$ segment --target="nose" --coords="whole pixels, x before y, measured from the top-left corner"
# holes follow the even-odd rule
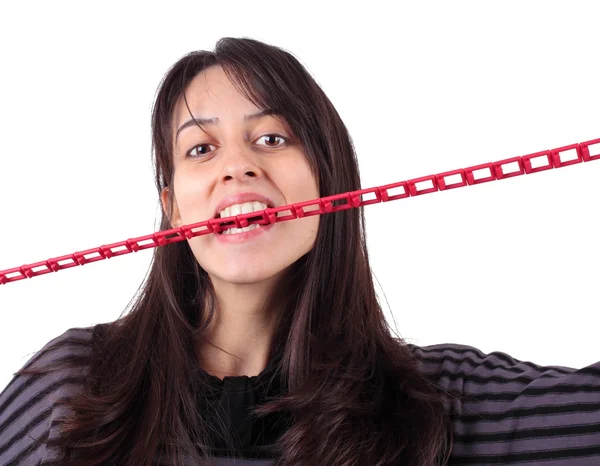
[[[231,147],[224,155],[223,160],[223,164],[221,172],[221,177],[224,182],[232,179],[236,179],[239,181],[244,181],[250,178],[257,178],[262,175],[262,171],[249,148],[244,147],[241,145],[236,145],[235,147]]]

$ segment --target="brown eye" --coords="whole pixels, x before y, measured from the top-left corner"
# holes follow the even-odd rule
[[[260,145],[265,145],[268,147],[278,147],[284,144],[281,143],[283,142],[287,142],[287,140],[281,136],[277,134],[270,134],[262,136],[256,141],[265,140],[267,144],[262,144]]]
[[[209,152],[201,148],[207,148],[205,147],[210,146],[215,147],[210,144],[201,144],[193,147],[186,155],[186,157],[197,158],[199,158],[199,156],[204,155]],[[198,148],[198,151],[197,151],[199,155],[194,154],[193,152],[197,150]]]

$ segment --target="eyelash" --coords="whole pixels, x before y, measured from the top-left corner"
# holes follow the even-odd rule
[[[288,138],[276,133],[269,133],[261,136],[257,139],[257,141],[265,137],[269,137],[269,136],[278,138],[284,141],[284,143],[277,146],[264,146],[266,147],[276,149],[284,145],[288,144]],[[191,152],[196,149],[203,146],[211,145],[207,143],[202,143],[204,144],[199,144],[194,146],[186,153],[185,158],[201,158],[198,155],[194,156],[190,155]],[[206,154],[200,154],[203,155],[208,155]]]

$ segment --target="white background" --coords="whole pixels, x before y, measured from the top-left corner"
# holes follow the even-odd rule
[[[373,2],[332,6],[325,2],[161,2],[159,6],[104,2],[99,4],[52,2],[2,2],[0,93],[0,270],[147,234],[158,228],[159,200],[153,184],[150,151],[150,111],[157,85],[168,67],[190,50],[211,49],[221,36],[250,37],[285,48],[295,54],[321,84],[349,128],[359,155],[363,188],[370,187],[600,138],[600,16],[596,2],[394,2]],[[600,359],[598,299],[600,254],[598,207],[600,196],[600,161],[366,207],[370,256],[385,314],[393,313],[399,334],[420,345],[451,342],[475,346],[486,352],[498,350],[535,363],[581,367]],[[44,343],[71,328],[117,319],[144,279],[153,252],[147,250],[81,267],[0,286],[0,388]]]

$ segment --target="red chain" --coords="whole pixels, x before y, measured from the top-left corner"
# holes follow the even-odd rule
[[[0,285],[52,272],[158,246],[162,246],[209,233],[217,233],[230,228],[242,228],[254,224],[265,225],[315,215],[319,215],[418,195],[492,181],[600,159],[600,151],[595,155],[591,155],[590,147],[596,145],[596,149],[600,149],[600,138],[554,149],[470,167],[366,189],[329,196],[317,199],[224,218],[216,218],[107,245],[5,270],[0,271]],[[570,152],[577,157],[563,161],[560,156]],[[461,181],[448,183],[446,178],[452,176],[460,176]],[[400,194],[392,194],[391,190],[402,188]],[[533,159],[542,164],[532,167]],[[287,215],[278,216],[279,212],[290,211]],[[340,201],[339,205],[332,205],[333,201]],[[475,177],[487,171],[487,175]],[[311,210],[303,210],[310,207],[318,207]]]

